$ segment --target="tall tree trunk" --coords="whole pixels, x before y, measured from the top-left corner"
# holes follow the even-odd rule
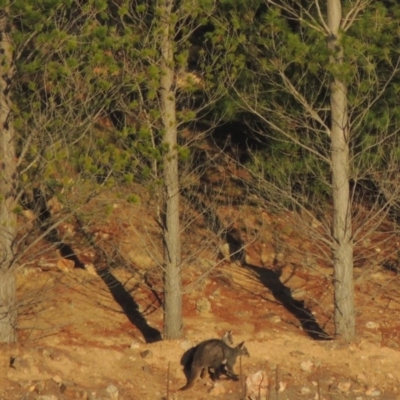
[[[17,170],[15,152],[15,142],[14,129],[11,114],[11,97],[10,88],[13,72],[13,62],[9,31],[10,27],[8,20],[7,10],[0,10],[0,17],[0,140],[0,342],[10,343],[16,341],[16,291],[15,272],[13,266],[13,247],[16,235],[16,216],[14,212],[15,204],[15,189],[17,178]]]
[[[163,125],[164,132],[163,141],[164,148],[163,163],[164,191],[164,229],[163,236],[165,249],[164,255],[164,339],[176,339],[182,337],[182,297],[181,274],[181,255],[179,209],[179,185],[177,141],[176,101],[174,90],[175,73],[174,68],[173,45],[172,12],[173,0],[161,0],[160,6],[162,22],[161,37],[161,86],[160,95]]]
[[[350,174],[349,143],[349,133],[347,107],[347,89],[345,83],[335,76],[331,84],[331,150],[332,172],[333,200],[334,209],[333,226],[334,250],[333,248],[335,305],[335,322],[336,336],[345,340],[352,341],[355,336],[354,284],[353,279],[353,250],[350,190],[349,186]],[[340,0],[328,0],[327,5],[328,21],[328,27],[330,31],[329,44],[332,54],[331,63],[339,64],[343,62],[343,49],[340,42],[339,31],[342,15],[341,4]]]

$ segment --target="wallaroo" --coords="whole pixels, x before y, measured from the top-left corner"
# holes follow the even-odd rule
[[[192,387],[199,376],[203,376],[205,369],[213,368],[214,370],[213,380],[219,379],[220,374],[222,371],[225,375],[234,380],[238,380],[238,375],[234,372],[233,368],[238,356],[250,356],[248,351],[243,342],[234,348],[231,347],[219,339],[210,339],[199,344],[193,358],[190,374],[186,385],[179,390],[186,390]]]
[[[185,376],[189,379],[191,372],[191,368],[195,354],[200,345],[205,342],[201,342],[201,343],[185,352],[181,359],[181,365],[185,366],[184,367],[184,370]],[[221,339],[225,344],[229,345],[233,345],[233,341],[232,330],[225,332]],[[206,371],[204,367],[201,373],[201,378],[204,378]],[[215,372],[215,370],[211,371],[211,367],[208,371],[211,377]],[[223,365],[222,368],[224,367]]]

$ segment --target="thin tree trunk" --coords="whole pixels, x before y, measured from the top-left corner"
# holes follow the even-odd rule
[[[350,175],[349,142],[349,133],[347,107],[347,89],[345,83],[335,76],[331,84],[331,150],[332,172],[333,200],[334,209],[333,228],[334,247],[333,251],[335,306],[335,324],[336,336],[350,342],[355,336],[354,284],[353,279],[353,248],[350,191],[349,185]],[[339,29],[342,15],[341,4],[340,0],[328,0],[327,4],[328,20],[328,26],[330,30],[329,45],[332,52],[331,63],[343,63],[343,50],[339,38]]]
[[[162,0],[160,4],[162,23],[161,51],[162,55],[161,64],[161,86],[160,95],[164,133],[163,140],[164,149],[163,162],[164,192],[165,199],[164,222],[164,244],[165,248],[164,263],[164,339],[176,339],[182,337],[182,299],[181,276],[181,255],[179,209],[179,184],[177,142],[176,103],[174,89],[175,74],[174,69],[173,46],[173,36],[171,30],[171,23],[173,0]]]
[[[0,68],[0,342],[10,343],[16,341],[16,291],[15,272],[13,266],[14,255],[13,246],[16,235],[16,216],[14,212],[15,204],[15,189],[17,178],[17,170],[15,153],[14,130],[11,114],[11,100],[10,87],[13,73],[12,52],[9,34],[10,27],[7,16],[7,10],[1,10],[0,15],[0,53],[1,57]]]

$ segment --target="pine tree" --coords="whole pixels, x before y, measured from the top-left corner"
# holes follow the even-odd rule
[[[253,115],[253,126],[268,145],[265,154],[258,153],[252,168],[258,177],[263,176],[268,198],[280,206],[288,205],[302,208],[305,213],[314,213],[322,217],[324,233],[319,235],[319,245],[324,253],[329,253],[334,272],[335,310],[336,336],[351,341],[355,336],[355,318],[353,286],[353,250],[355,235],[360,234],[362,227],[353,228],[352,218],[357,210],[353,207],[357,199],[357,183],[363,180],[371,182],[371,177],[384,174],[389,161],[394,162],[396,144],[395,133],[398,129],[397,102],[393,92],[398,85],[398,48],[394,32],[398,30],[398,5],[388,2],[355,2],[334,0],[326,2],[295,2],[282,0],[269,2],[258,7],[249,7],[244,11],[252,22],[251,26],[245,23],[240,25],[241,33],[246,36],[247,47],[241,47],[242,54],[246,54],[247,66],[236,86],[235,99],[244,111]],[[379,223],[381,217],[386,214],[395,193],[391,193],[384,205],[371,212],[364,224]],[[384,157],[385,149],[392,155]]]
[[[105,55],[98,48],[103,38],[93,27],[93,17],[101,12],[95,7],[81,8],[79,4],[67,1],[57,0],[50,3],[31,1],[6,3],[1,14],[1,97],[0,124],[1,128],[0,155],[2,166],[0,181],[2,197],[0,215],[1,247],[0,314],[0,341],[9,342],[16,340],[17,311],[15,302],[16,290],[15,276],[21,256],[26,250],[18,240],[17,213],[21,210],[18,202],[32,187],[41,188],[55,180],[67,189],[72,184],[60,172],[70,163],[79,161],[82,148],[76,149],[106,106],[103,98],[109,91],[109,85],[95,70],[97,60]],[[75,154],[74,160],[67,159],[67,154]]]
[[[160,203],[159,221],[163,231],[164,247],[164,260],[160,266],[164,276],[165,312],[165,338],[176,338],[182,334],[182,307],[179,190],[179,167],[190,152],[178,139],[181,130],[202,115],[208,117],[209,127],[213,126],[212,106],[226,91],[227,83],[231,77],[228,66],[234,64],[226,55],[226,48],[231,45],[217,21],[215,3],[205,0],[194,3],[187,1],[133,2],[126,0],[114,2],[100,1],[84,3],[66,0],[28,1],[10,3],[10,18],[13,26],[12,37],[15,53],[16,73],[13,83],[12,98],[14,102],[13,115],[17,134],[15,141],[21,178],[18,183],[18,190],[25,193],[34,188],[61,187],[65,198],[71,193],[76,182],[62,173],[67,168],[79,174],[80,178],[91,182],[94,187],[115,182],[130,182],[134,179],[152,181],[152,186]],[[116,127],[106,133],[94,127],[101,118],[110,118]]]
[[[17,224],[14,209],[16,205],[17,167],[15,146],[16,140],[11,110],[13,106],[11,96],[11,87],[14,75],[13,52],[11,44],[9,10],[5,7],[0,13],[0,342],[10,343],[16,341],[16,288],[14,260],[15,254],[14,242],[16,238]]]

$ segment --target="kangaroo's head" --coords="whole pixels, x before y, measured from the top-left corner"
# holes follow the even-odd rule
[[[237,347],[239,349],[239,353],[241,356],[245,356],[250,357],[250,355],[247,349],[244,345],[244,341],[240,343]]]
[[[226,331],[222,338],[222,340],[224,343],[233,345],[232,330],[228,331]]]

